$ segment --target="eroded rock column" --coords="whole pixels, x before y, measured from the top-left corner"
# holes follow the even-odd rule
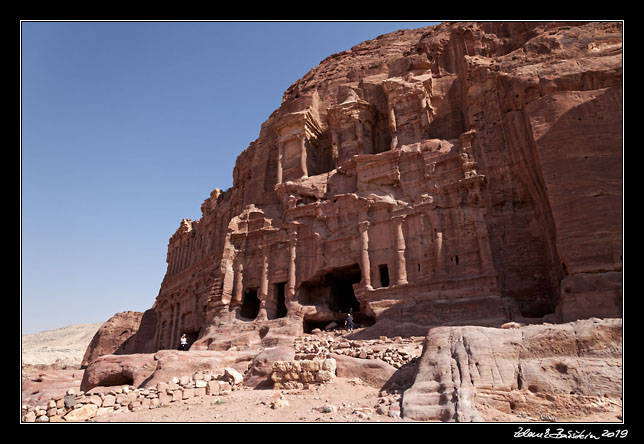
[[[235,272],[234,283],[234,297],[233,299],[235,304],[241,304],[243,299],[243,272],[244,268],[242,263],[240,261],[236,266]]]
[[[296,278],[296,254],[297,234],[297,229],[293,227],[289,229],[288,239],[289,249],[288,276],[287,287],[287,293],[285,298],[287,303],[287,306],[291,303],[295,302]]]
[[[395,111],[394,107],[390,104],[389,109],[388,120],[389,124],[389,128],[391,135],[391,150],[395,149],[398,145],[398,141],[396,121]]]
[[[308,177],[307,161],[306,142],[306,137],[303,135],[299,135],[298,137],[300,141],[300,165],[303,175],[303,177]]]
[[[260,301],[260,308],[257,317],[258,320],[268,320],[266,305],[268,298],[268,255],[268,247],[264,246],[261,247],[263,260],[261,273],[260,280],[260,293],[259,297]]]
[[[403,215],[391,217],[394,224],[394,238],[396,253],[396,267],[397,275],[396,284],[399,285],[407,284],[406,262],[405,255],[405,243],[402,225],[405,217]]]
[[[370,225],[370,222],[365,220],[359,223],[360,236],[361,250],[360,259],[361,263],[360,263],[362,278],[362,282],[367,289],[372,289],[370,271],[370,263],[369,254],[368,250],[369,246],[368,229]]]
[[[276,182],[279,184],[282,183],[283,171],[284,146],[284,143],[280,141],[279,143],[278,141],[279,146],[278,151],[277,172],[277,178]]]
[[[426,214],[428,214],[433,231],[433,254],[435,275],[440,275],[444,268],[446,254],[445,250],[443,230],[441,222],[441,218],[437,211],[431,210]]]

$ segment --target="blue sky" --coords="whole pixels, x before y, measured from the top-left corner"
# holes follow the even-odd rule
[[[22,335],[74,324],[103,322],[116,313],[124,310],[143,311],[152,307],[164,275],[167,243],[183,218],[199,219],[201,204],[214,188],[226,189],[232,186],[232,173],[236,157],[259,135],[260,126],[280,104],[284,90],[331,54],[347,50],[358,43],[398,29],[428,26],[436,22],[23,22],[21,26],[21,301]]]

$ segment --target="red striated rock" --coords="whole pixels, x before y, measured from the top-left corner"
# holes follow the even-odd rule
[[[100,356],[114,354],[128,354],[134,351],[134,337],[140,329],[141,319],[144,313],[129,311],[124,311],[114,315],[101,326],[92,339],[85,352],[81,365],[82,369],[86,367],[94,360]]]
[[[329,57],[286,90],[281,105],[262,126],[259,136],[237,159],[231,190],[214,190],[204,202],[200,220],[183,219],[168,244],[167,271],[136,351],[175,349],[183,332],[194,350],[213,350],[287,344],[288,338],[336,322],[341,325],[351,309],[363,336],[424,334],[432,325],[501,325],[509,321],[542,318],[560,322],[590,317],[621,316],[622,230],[622,31],[620,23],[489,22],[481,23],[446,23],[433,27],[393,32]]]
[[[403,417],[416,420],[466,421],[484,421],[480,409],[497,409],[508,413],[531,410],[550,415],[575,415],[575,409],[595,409],[599,411],[610,404],[621,404],[622,388],[622,319],[590,319],[570,323],[554,325],[532,325],[519,328],[503,329],[470,326],[462,327],[439,327],[431,329],[427,335],[413,386],[403,394]]]
[[[64,370],[47,370],[38,372],[30,376],[23,375],[21,387],[21,396],[23,404],[40,405],[45,403],[51,399],[57,398],[61,399],[70,388],[78,390],[80,386],[83,376],[83,371],[77,369],[71,370],[68,369]]]

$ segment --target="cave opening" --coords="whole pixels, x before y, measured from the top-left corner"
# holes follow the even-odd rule
[[[198,339],[199,331],[191,330],[186,330],[182,332],[186,335],[188,347],[188,350],[192,344]]]
[[[329,307],[332,311],[341,313],[360,312],[360,304],[354,295],[353,285],[361,281],[360,267],[357,263],[352,266],[334,269],[326,274],[325,280],[330,283],[330,302]]]
[[[133,385],[134,383],[133,377],[128,375],[124,375],[122,372],[117,374],[112,374],[107,376],[100,381],[96,386],[109,387],[114,386],[129,385]]]
[[[321,306],[327,309],[326,313],[317,312],[315,319],[304,319],[304,331],[309,332],[315,328],[323,329],[334,320],[338,325],[338,327],[343,328],[346,315],[352,312],[356,326],[365,326],[372,325],[375,321],[373,317],[368,315],[362,310],[360,302],[356,298],[353,285],[360,283],[362,278],[359,264],[353,264],[349,266],[334,268],[329,270],[316,280],[303,283],[300,288],[299,303]]]
[[[253,320],[257,317],[260,307],[260,301],[257,296],[257,288],[247,289],[244,293],[242,305],[239,314],[243,318]]]

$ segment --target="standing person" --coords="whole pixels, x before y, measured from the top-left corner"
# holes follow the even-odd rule
[[[181,335],[179,350],[187,351],[187,338],[185,334],[185,333]]]
[[[347,330],[351,331],[355,328],[354,327],[353,317],[351,313],[348,313],[345,322],[345,326],[349,329]]]

